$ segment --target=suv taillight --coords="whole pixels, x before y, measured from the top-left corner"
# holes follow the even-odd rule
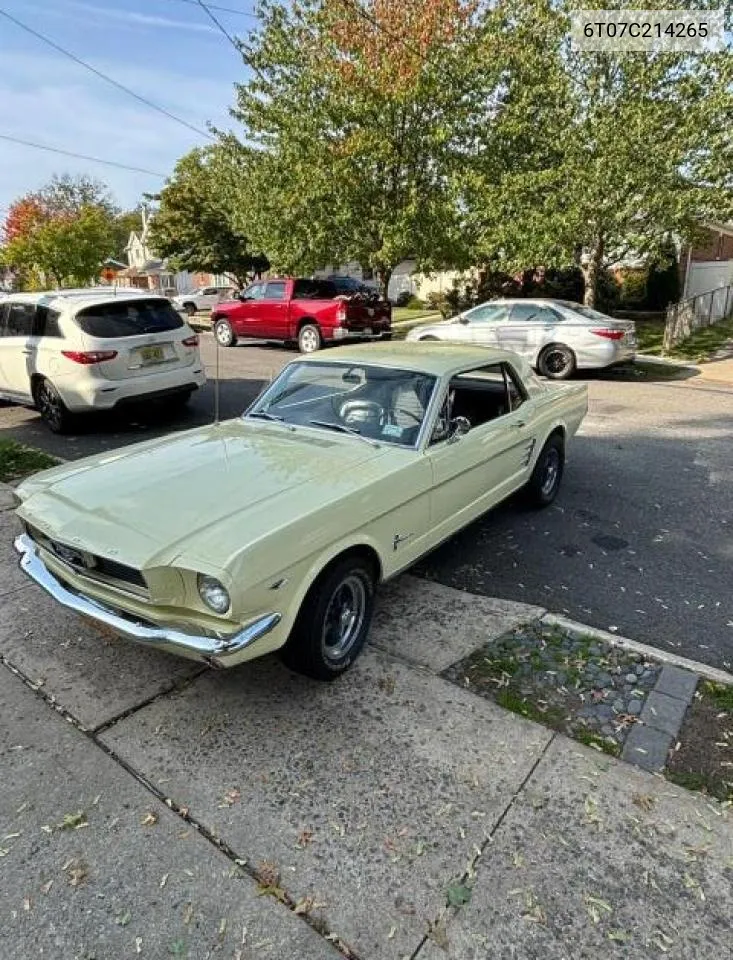
[[[621,329],[603,328],[592,328],[591,332],[596,335],[612,340],[619,340],[623,338],[625,331]]]
[[[116,351],[61,351],[63,356],[75,362],[84,365],[89,365],[114,359],[118,355]]]
[[[186,338],[182,340],[182,344],[187,347],[197,347],[199,344],[199,336],[195,334],[193,336]]]

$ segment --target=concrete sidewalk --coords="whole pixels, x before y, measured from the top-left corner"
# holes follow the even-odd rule
[[[0,890],[4,923],[3,958],[107,958],[138,957],[324,958],[344,955],[369,960],[476,960],[486,958],[672,957],[729,956],[733,835],[729,809],[531,723],[443,679],[437,673],[492,637],[544,612],[537,608],[474,596],[407,576],[384,588],[369,647],[351,673],[328,686],[291,674],[271,657],[228,672],[215,672],[100,637],[20,578],[9,546],[12,523],[9,511],[0,513],[0,702]]]

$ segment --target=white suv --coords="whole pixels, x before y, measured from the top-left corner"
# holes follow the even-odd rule
[[[172,302],[177,309],[184,311],[187,315],[192,316],[199,310],[209,310],[221,301],[233,299],[234,287],[219,287],[211,286],[192,291],[172,298]]]
[[[183,406],[194,390],[206,383],[197,337],[166,298],[133,289],[99,288],[10,295],[0,301],[0,398],[35,405],[51,430],[60,433],[69,429],[77,412],[109,410],[119,405],[147,400],[160,400]]]

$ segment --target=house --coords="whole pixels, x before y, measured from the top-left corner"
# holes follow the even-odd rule
[[[150,246],[150,215],[144,207],[142,213],[142,232],[131,231],[125,251],[129,265],[117,273],[112,282],[116,286],[132,286],[161,293],[167,296],[173,296],[208,286],[224,287],[233,285],[230,277],[205,273],[192,273],[188,271],[174,271],[169,268],[166,261],[156,257]]]
[[[682,299],[688,298],[733,284],[733,222],[703,224],[703,236],[694,243],[683,247],[680,254],[681,285],[683,290]]]
[[[403,294],[408,294],[425,301],[431,293],[445,293],[451,290],[455,284],[469,281],[473,275],[471,272],[463,273],[456,271],[441,271],[429,274],[422,274],[417,271],[416,260],[406,258],[395,267],[388,285],[388,298],[394,302]],[[359,280],[372,282],[374,278],[371,271],[363,269],[358,262],[354,261],[335,267],[331,265],[315,272],[315,276],[326,276],[333,274],[353,277]]]

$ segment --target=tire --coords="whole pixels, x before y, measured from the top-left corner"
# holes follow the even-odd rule
[[[73,425],[75,419],[66,406],[57,390],[50,380],[43,378],[38,382],[33,391],[35,406],[45,424],[53,433],[62,434],[69,432]]]
[[[419,338],[418,342],[426,342],[430,341],[435,342],[439,342],[439,338],[431,335],[426,335],[426,336]]]
[[[229,321],[223,317],[215,321],[213,331],[218,344],[223,347],[234,347],[237,343],[237,338]]]
[[[326,568],[311,587],[300,609],[290,636],[281,654],[284,664],[302,674],[321,681],[331,681],[347,670],[362,650],[368,633],[373,612],[375,588],[375,572],[371,563],[361,556],[348,556]],[[347,615],[350,608],[351,620]]]
[[[320,331],[317,325],[312,323],[307,323],[298,331],[298,347],[301,353],[307,354],[315,352],[321,348],[322,344],[322,339]]]
[[[569,378],[576,370],[576,360],[574,352],[564,344],[558,343],[545,347],[539,357],[537,366],[540,373],[549,380],[561,380]]]
[[[538,508],[548,507],[555,499],[559,490],[564,470],[564,443],[561,437],[556,434],[549,438],[539,454],[530,478],[524,489],[525,498],[529,505]]]
[[[163,400],[162,404],[165,410],[170,413],[178,413],[183,411],[187,406],[192,396],[193,390],[188,390],[183,392],[175,394]]]
[[[191,302],[187,302],[189,303],[184,303],[183,308],[184,312],[190,317],[194,316],[197,312],[197,308],[195,304]]]

